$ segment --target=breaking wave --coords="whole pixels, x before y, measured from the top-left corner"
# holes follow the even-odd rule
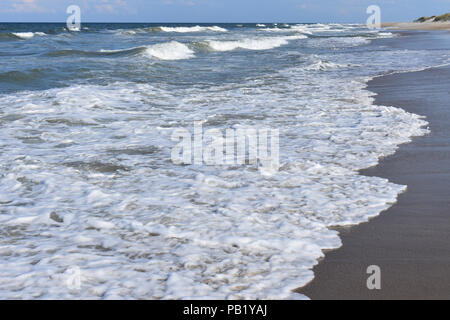
[[[8,39],[12,40],[16,39],[23,40],[27,40],[32,38],[36,36],[46,36],[46,33],[42,32],[10,32],[8,33],[0,33],[0,39]]]
[[[308,37],[302,35],[295,36],[277,37],[272,37],[256,39],[247,39],[237,40],[223,41],[209,40],[205,42],[212,50],[217,51],[231,51],[240,48],[240,49],[255,50],[267,50],[279,47],[288,44],[290,40],[304,39]]]
[[[194,51],[190,49],[187,45],[180,43],[176,41],[172,41],[172,42],[157,44],[147,47],[145,52],[149,55],[156,58],[163,60],[178,60],[187,59],[195,57]]]
[[[227,32],[228,30],[224,28],[217,26],[202,26],[182,27],[166,27],[162,26],[153,28],[152,27],[153,31],[170,32],[182,33],[201,32],[206,32],[210,31],[217,32]]]
[[[187,45],[174,41],[170,42],[162,43],[146,46],[122,49],[110,50],[103,49],[99,51],[68,50],[58,50],[49,53],[46,55],[56,57],[74,56],[97,57],[116,57],[140,55],[150,56],[162,60],[175,60],[188,59],[194,57],[194,52]]]

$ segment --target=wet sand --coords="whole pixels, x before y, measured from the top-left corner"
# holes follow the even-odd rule
[[[298,291],[313,299],[450,299],[450,67],[441,67],[418,72],[395,74],[376,78],[369,82],[369,90],[378,93],[375,103],[399,107],[414,113],[426,116],[431,132],[428,136],[414,138],[412,143],[402,145],[394,155],[381,160],[379,165],[362,171],[361,174],[387,178],[392,182],[408,186],[408,191],[399,196],[398,203],[367,223],[345,229],[340,229],[343,245],[340,249],[326,253],[325,258],[314,268],[315,278],[311,283]],[[369,275],[365,272],[370,265],[378,265],[381,269],[381,290],[368,290],[366,284]]]

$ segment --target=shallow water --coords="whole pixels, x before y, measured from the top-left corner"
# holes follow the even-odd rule
[[[448,63],[450,51],[385,47],[380,39],[401,37],[386,31],[371,31],[359,25],[320,24],[306,25],[170,25],[134,24],[85,24],[80,32],[68,32],[62,24],[0,24],[0,218],[0,298],[248,298],[306,298],[291,291],[313,279],[311,268],[323,254],[321,250],[336,248],[341,244],[339,237],[329,226],[360,223],[388,208],[405,188],[380,178],[360,176],[357,170],[376,164],[379,158],[393,153],[400,144],[426,132],[424,119],[396,108],[373,105],[371,94],[364,89],[366,80],[375,75]],[[195,120],[202,120],[204,130],[247,127],[280,129],[280,170],[272,174],[262,174],[255,165],[236,166],[176,165],[171,161],[172,133],[178,126],[192,130]],[[74,273],[79,276],[80,286],[68,285]]]

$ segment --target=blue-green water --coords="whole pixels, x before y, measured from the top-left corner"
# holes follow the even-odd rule
[[[315,62],[313,55],[342,56],[347,60],[348,51],[360,51],[358,45],[365,44],[367,40],[379,37],[378,32],[371,32],[360,26],[336,26],[306,25],[292,29],[286,25],[261,27],[246,24],[242,25],[218,25],[216,29],[207,30],[208,25],[167,25],[167,29],[178,32],[164,32],[160,25],[152,24],[84,24],[81,32],[68,32],[64,24],[0,24],[0,92],[6,93],[21,90],[38,90],[69,86],[75,84],[106,84],[116,81],[130,81],[142,83],[166,83],[172,85],[213,85],[217,83],[239,83],[247,78],[274,74],[281,69]],[[162,44],[153,55],[150,51],[152,46]],[[219,41],[216,48],[212,48],[207,41]],[[308,39],[294,39],[303,35]],[[242,41],[234,44],[225,41]],[[277,50],[257,50],[260,48]],[[220,47],[228,44],[230,48]],[[191,54],[195,59],[188,59]],[[173,45],[176,40],[179,46]]]

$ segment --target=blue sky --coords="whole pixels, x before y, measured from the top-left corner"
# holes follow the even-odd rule
[[[369,0],[0,0],[0,22],[65,22],[67,17],[66,8],[73,4],[81,6],[82,22],[320,22],[363,23],[367,20],[366,8],[370,5],[375,4],[381,7],[382,21],[410,21],[420,16],[440,14],[450,12],[450,0],[385,0],[381,1]]]

